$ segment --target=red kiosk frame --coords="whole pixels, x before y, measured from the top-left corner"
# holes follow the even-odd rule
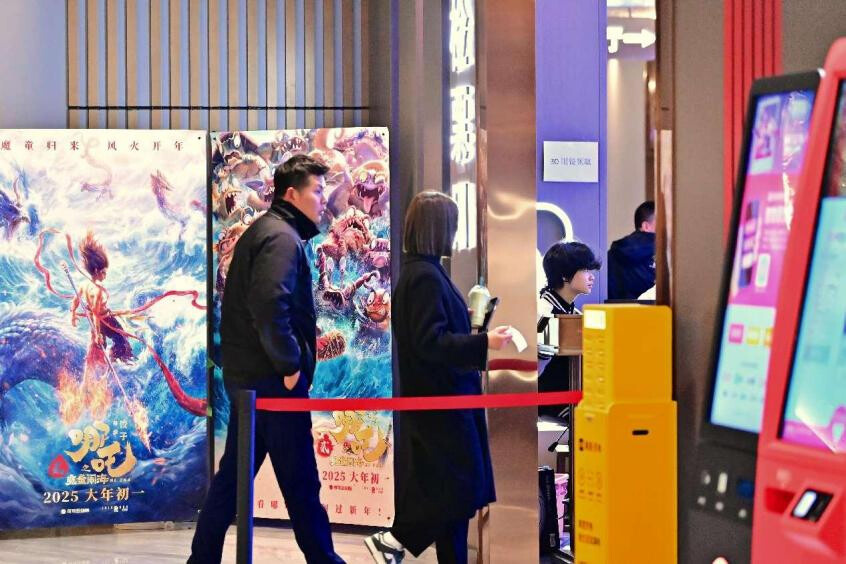
[[[787,401],[810,271],[822,198],[839,194],[828,193],[824,183],[842,85],[846,84],[846,38],[833,43],[826,59],[824,76],[818,90],[805,165],[795,203],[795,212],[791,236],[785,255],[784,272],[778,303],[761,433],[759,437],[753,529],[752,562],[758,564],[805,562],[823,563],[846,562],[846,452],[835,449],[820,449],[782,440],[783,415]]]

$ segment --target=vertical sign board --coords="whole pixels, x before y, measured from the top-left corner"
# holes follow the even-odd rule
[[[213,134],[212,173],[212,199],[215,279],[213,320],[216,363],[219,367],[219,308],[225,293],[226,273],[238,238],[269,206],[273,196],[273,171],[294,154],[308,154],[325,162],[331,168],[326,177],[327,210],[321,221],[321,234],[306,244],[311,265],[318,324],[317,366],[311,398],[364,397],[387,397],[392,395],[392,362],[390,324],[390,248],[388,134],[385,128],[349,128],[275,131],[227,132]],[[391,413],[384,412],[337,411],[312,413],[315,450],[322,487],[321,496],[332,522],[365,525],[388,525],[393,517],[393,438]],[[269,461],[260,470],[255,483],[255,516],[287,519],[285,506]],[[213,388],[216,452],[221,455],[229,416],[229,403],[224,390],[221,371],[216,367]]]
[[[207,482],[207,276],[206,133],[197,131],[0,130],[0,433],[0,530],[193,519],[203,499]]]

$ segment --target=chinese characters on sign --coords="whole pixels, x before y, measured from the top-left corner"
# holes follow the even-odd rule
[[[96,454],[96,457],[92,456],[90,462],[92,470],[97,473],[102,473],[105,469],[110,477],[122,477],[134,468],[137,461],[133,454],[131,446],[128,441],[124,442],[125,452],[124,459],[121,463],[116,465],[116,455],[121,453],[122,445],[116,440],[107,445],[105,443],[109,435],[109,426],[101,422],[94,422],[94,424],[87,426],[82,430],[74,429],[69,432],[69,436],[72,443],[77,449],[73,451],[69,450],[64,452],[75,462],[80,463],[90,454]]]
[[[451,195],[456,200],[459,210],[458,227],[455,239],[456,250],[472,249],[476,247],[477,232],[476,227],[477,199],[475,179],[475,168],[477,136],[476,123],[475,58],[475,8],[473,0],[451,0],[449,10],[450,26],[449,30],[450,76],[450,131],[449,142],[451,166]]]
[[[594,183],[598,182],[599,176],[598,142],[579,142],[543,141],[543,157],[544,161],[543,178],[545,182],[561,182]]]
[[[0,273],[4,290],[0,295],[0,472],[6,479],[0,493],[0,530],[180,520],[194,519],[205,494],[208,455],[206,394],[207,390],[207,133],[198,131],[38,130],[0,130],[0,203]]]
[[[63,505],[88,504],[88,507],[63,507],[60,513],[64,515],[90,512],[90,504],[102,503],[104,510],[116,512],[127,512],[129,506],[125,504],[118,506],[105,506],[113,502],[128,502],[132,494],[127,475],[137,466],[137,459],[133,453],[125,431],[117,430],[128,428],[127,421],[114,422],[114,431],[107,423],[95,421],[81,429],[71,429],[68,433],[70,448],[56,456],[50,466],[50,475],[54,478],[64,478],[64,483],[69,489],[42,492],[42,500],[44,504],[59,504]],[[71,466],[63,456],[67,455],[78,473],[71,473]]]
[[[124,150],[135,151],[139,151],[143,149],[150,149],[158,152],[161,148],[161,141],[157,140],[147,141],[142,147],[142,142],[135,140],[128,142],[124,145],[118,145],[118,140],[111,139],[107,141],[107,150],[112,151],[119,151]],[[0,142],[0,150],[5,151],[13,151],[14,147],[11,139],[2,139]],[[56,139],[50,139],[45,142],[45,148],[51,151],[55,151],[59,148]],[[72,151],[80,151],[80,144],[78,140],[71,140],[68,144],[68,148]],[[27,139],[22,143],[26,151],[33,151],[35,148],[34,143],[31,139]],[[183,151],[184,141],[175,141],[173,146],[176,151]]]

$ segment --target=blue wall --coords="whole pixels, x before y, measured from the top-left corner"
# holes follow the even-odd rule
[[[66,124],[66,48],[65,2],[53,0],[3,0],[0,21],[0,76],[2,83],[0,90],[0,128],[64,128]]]
[[[586,1],[536,0],[536,112],[537,142],[537,201],[552,203],[562,208],[572,221],[575,238],[589,245],[598,257],[604,259],[607,249],[607,133],[606,69],[607,61],[606,30],[606,1]],[[599,141],[599,183],[564,183],[543,181],[543,141]],[[542,253],[561,235],[549,214],[541,213],[538,218],[538,248]],[[591,296],[580,299],[578,303],[600,303],[607,295],[607,273],[603,267]]]

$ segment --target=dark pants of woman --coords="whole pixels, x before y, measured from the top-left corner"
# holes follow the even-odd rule
[[[436,546],[437,560],[439,564],[468,564],[468,546],[467,542],[469,523],[469,519],[463,519],[447,523],[437,524],[426,523],[414,524],[395,523],[391,529],[391,533],[408,550],[417,557],[434,542]]]

